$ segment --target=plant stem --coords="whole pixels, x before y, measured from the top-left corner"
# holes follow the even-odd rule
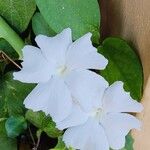
[[[31,131],[30,127],[28,127],[30,136],[32,140],[34,147],[36,144],[34,138]]]
[[[37,141],[36,148],[37,149],[38,149],[40,142],[41,137],[39,136]]]
[[[7,55],[7,54],[0,50],[0,57],[1,57],[5,60],[6,59],[15,65],[15,66],[21,70],[22,69],[21,66],[20,66]]]
[[[39,129],[36,134],[38,139],[36,145],[33,150],[37,150],[39,146],[41,137],[42,130]]]
[[[0,16],[0,38],[4,38],[15,50],[18,54],[19,55],[19,59],[22,59],[22,53],[21,49],[24,47],[24,43],[22,39],[18,36],[14,30],[12,30],[12,28],[6,23],[4,19]]]

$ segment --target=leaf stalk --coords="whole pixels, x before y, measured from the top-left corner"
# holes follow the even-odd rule
[[[24,42],[23,41],[15,31],[8,25],[4,19],[0,16],[0,38],[2,38],[6,40],[14,49],[18,54],[19,55],[19,59],[22,59],[22,51],[21,51],[24,46]]]

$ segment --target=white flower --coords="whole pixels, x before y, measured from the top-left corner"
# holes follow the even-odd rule
[[[106,89],[102,97],[101,98],[101,103],[91,111],[87,112],[83,111],[81,106],[79,105],[74,105],[74,109],[73,109],[71,114],[64,120],[56,124],[59,129],[63,129],[68,128],[65,132],[63,138],[63,139],[65,143],[68,147],[72,147],[76,149],[87,150],[109,150],[110,146],[113,149],[118,149],[116,150],[123,148],[125,145],[125,137],[129,132],[132,128],[139,129],[141,126],[141,122],[133,116],[129,114],[126,113],[129,112],[138,112],[142,111],[143,107],[141,104],[132,99],[128,93],[124,91],[122,82],[118,81],[119,82],[116,82]]]
[[[29,83],[39,83],[27,97],[24,102],[26,108],[33,109],[31,110],[36,111],[43,110],[46,114],[50,114],[55,122],[61,121],[68,116],[73,106],[72,103],[72,97],[75,97],[81,105],[83,105],[87,110],[96,105],[93,101],[93,97],[98,100],[98,97],[101,96],[104,90],[107,85],[106,81],[95,73],[86,69],[104,69],[108,62],[101,54],[97,53],[97,49],[92,46],[91,40],[91,32],[85,35],[73,43],[72,41],[71,29],[67,28],[59,34],[54,37],[49,37],[42,35],[37,36],[35,40],[40,48],[33,47],[28,45],[23,48],[23,57],[24,55],[21,71],[14,73],[14,79],[24,82]],[[86,97],[87,102],[83,101]],[[99,93],[94,91],[99,90]],[[100,88],[99,85],[103,85]]]

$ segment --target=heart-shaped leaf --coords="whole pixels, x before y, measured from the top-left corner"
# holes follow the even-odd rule
[[[42,35],[53,36],[57,34],[49,27],[49,26],[41,14],[37,12],[33,17],[32,20],[32,27],[35,34],[35,35],[44,34]]]
[[[109,61],[109,63],[106,68],[107,69],[103,70],[100,72],[103,77],[111,84],[116,81],[123,81],[125,85],[125,89],[130,92],[132,97],[135,99],[140,100],[142,95],[143,79],[143,73],[141,64],[138,57],[130,46],[124,40],[117,38],[107,38],[98,49],[99,49],[99,52],[105,56]]]
[[[36,8],[36,5],[34,0],[0,0],[0,15],[4,17],[8,22],[8,23],[14,27],[15,27],[16,30],[21,32],[25,30],[26,29],[33,14]]]
[[[75,40],[77,39],[88,32],[92,32],[93,34],[93,40],[95,43],[99,43],[99,36],[100,20],[100,16],[99,5],[97,0],[41,0],[36,0],[37,5],[40,10],[41,13],[51,28],[57,33],[61,32],[64,28],[68,28],[69,27],[72,29],[73,33],[73,39]]]
[[[105,70],[103,70],[100,72],[103,77],[111,84],[116,81],[120,80],[124,82],[125,84],[125,89],[130,92],[132,97],[135,99],[140,100],[142,95],[143,79],[143,75],[142,66],[138,57],[131,47],[128,44],[128,43],[121,39],[117,38],[109,38],[105,39],[101,46],[98,48],[100,53],[104,55],[109,61],[109,63]],[[133,139],[129,133],[126,137],[126,143],[124,148],[120,150],[133,150]]]

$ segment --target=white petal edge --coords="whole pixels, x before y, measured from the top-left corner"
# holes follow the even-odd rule
[[[62,121],[64,119],[70,114],[72,106],[72,99],[69,91],[67,87],[63,81],[61,79],[53,77],[49,82],[45,83],[41,83],[36,86],[33,90],[27,97],[24,102],[26,108],[31,109],[34,111],[38,111],[42,110],[46,115],[50,114],[53,120],[56,122]]]
[[[29,83],[36,83],[48,81],[50,78],[50,76],[53,72],[53,70],[48,68],[48,65],[51,69],[52,68],[50,64],[49,66],[48,63],[44,57],[43,56],[41,50],[33,46],[26,45],[22,50],[23,52],[23,58],[22,67],[21,71],[15,72],[13,73],[14,79],[14,80],[18,80],[22,82]]]
[[[66,130],[63,136],[63,140],[65,143],[67,147],[73,147],[74,149],[87,150],[109,150],[109,146],[108,143],[107,138],[102,127],[99,125],[97,121],[93,119],[89,119],[85,124],[78,126],[70,128]]]
[[[72,42],[72,38],[71,29],[69,28],[64,29],[61,33],[60,33],[53,37],[43,36],[45,35],[38,35],[35,39],[35,40],[45,56],[49,62],[57,65],[63,65],[65,62],[66,56],[66,52],[69,46]]]
[[[108,61],[105,57],[98,53],[96,48],[92,46],[91,38],[92,34],[90,33],[88,33],[86,34],[77,40],[72,44],[70,46],[67,52],[67,65],[70,70],[73,69],[79,69],[77,68],[84,69],[104,69],[108,63]]]
[[[108,112],[140,112],[144,109],[143,108],[142,104],[132,99],[129,93],[124,90],[123,86],[123,82],[119,81],[116,82],[111,85],[111,86],[106,89],[103,100],[103,106],[105,111]]]
[[[56,127],[61,130],[66,129],[66,128],[75,126],[80,125],[86,122],[88,118],[88,114],[87,114],[81,110],[80,106],[78,106],[78,104],[73,103],[72,110],[69,116],[65,119],[60,122],[56,123]]]
[[[109,143],[110,147],[113,149],[120,149],[124,147],[125,145],[125,137],[129,132],[132,129],[140,129],[141,127],[141,122],[133,116],[125,113],[111,113],[107,115],[101,120],[101,123],[103,126],[105,130]]]
[[[71,92],[73,97],[77,100],[84,111],[89,111],[94,108],[96,108],[102,105],[102,98],[105,90],[108,86],[108,84],[106,80],[104,78],[97,74],[91,71],[87,70],[76,70],[74,71],[73,71],[69,74],[68,75],[65,79],[67,85]]]

